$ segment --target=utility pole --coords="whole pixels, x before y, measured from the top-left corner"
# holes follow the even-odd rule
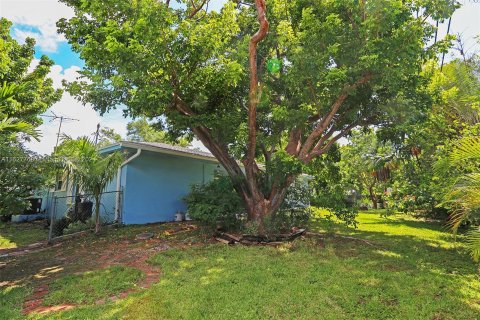
[[[100,123],[97,124],[97,129],[95,135],[95,146],[97,145],[98,141],[100,127]]]

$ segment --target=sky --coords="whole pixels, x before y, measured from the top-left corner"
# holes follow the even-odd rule
[[[0,16],[8,19],[13,22],[11,35],[22,44],[27,36],[36,39],[35,56],[36,60],[44,53],[56,62],[49,75],[53,80],[55,87],[60,88],[63,79],[70,81],[75,80],[84,64],[77,54],[72,51],[65,38],[57,33],[55,23],[61,18],[69,18],[73,16],[73,10],[55,0],[0,0]],[[93,135],[99,122],[102,127],[112,128],[124,138],[126,135],[126,124],[132,119],[124,118],[121,106],[109,112],[102,117],[89,105],[84,106],[67,93],[64,93],[62,99],[48,110],[45,114],[49,115],[53,112],[60,116],[76,119],[76,121],[63,121],[61,132],[74,138],[84,135]],[[452,17],[450,33],[455,34],[461,34],[466,48],[472,52],[480,49],[475,42],[475,36],[480,35],[480,0],[458,0],[463,5]],[[48,154],[52,152],[56,142],[56,137],[59,127],[59,122],[45,118],[44,123],[38,128],[42,135],[39,142],[33,141],[27,145],[30,149],[41,154]],[[226,0],[211,0],[209,9],[218,10]],[[438,38],[443,38],[447,30],[447,22],[439,26]],[[203,148],[200,142],[194,141],[193,146]],[[39,61],[35,60],[31,68]],[[447,61],[452,54],[446,56]]]

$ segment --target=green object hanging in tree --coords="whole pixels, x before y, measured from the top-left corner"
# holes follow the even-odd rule
[[[276,73],[280,72],[281,66],[281,61],[278,59],[275,58],[273,59],[268,60],[267,65],[267,69],[272,73]]]

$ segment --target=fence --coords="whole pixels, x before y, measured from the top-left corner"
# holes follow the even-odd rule
[[[53,196],[48,200],[47,209],[47,215],[50,225],[48,240],[50,241],[55,238],[65,235],[95,228],[95,221],[96,203],[95,198],[91,195],[77,195],[75,196]],[[102,225],[112,224],[121,218],[122,191],[113,191],[111,192],[105,192],[101,194],[100,199],[99,211],[100,221]]]

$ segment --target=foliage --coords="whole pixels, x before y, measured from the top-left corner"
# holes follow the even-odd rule
[[[55,218],[54,220],[51,227],[51,233],[52,237],[58,237],[64,235],[64,231],[71,223],[72,222],[70,218],[66,217]]]
[[[90,230],[94,229],[96,224],[94,219],[92,218],[85,221],[77,220],[74,222],[72,222],[63,230],[63,234],[71,234],[87,230]]]
[[[228,177],[218,175],[215,179],[205,184],[192,185],[189,194],[183,199],[186,203],[189,216],[193,219],[203,222],[213,227],[220,226],[227,229],[238,228],[241,223],[240,216],[245,212],[241,200],[233,188],[231,181]]]
[[[376,134],[372,129],[364,132],[357,131],[353,131],[348,144],[341,147],[341,160],[340,164],[344,182],[355,195],[358,194],[370,200],[374,209],[377,209],[379,203],[383,204],[385,200],[385,193],[390,181],[391,173],[395,166],[393,162],[395,156],[395,152],[391,144],[387,142],[383,143],[378,140]]]
[[[117,173],[118,168],[123,160],[123,154],[116,152],[105,155],[98,153],[98,147],[87,137],[81,137],[75,140],[65,137],[61,145],[59,145],[56,151],[56,155],[65,159],[65,169],[70,172],[75,183],[74,188],[78,187],[77,192],[81,191],[87,194],[92,195],[95,201],[95,216],[96,226],[95,231],[99,232],[101,220],[100,213],[100,199],[101,195]]]
[[[102,127],[99,132],[98,144],[99,148],[104,147],[117,142],[120,142],[122,139],[121,135],[115,132],[114,129],[106,127]]]
[[[56,167],[40,158],[34,153],[28,150],[19,143],[14,140],[4,140],[0,138],[0,215],[9,215],[22,213],[24,209],[28,208],[28,202],[24,199],[32,195],[33,191],[40,188],[45,184],[52,172],[52,167]]]
[[[269,235],[277,235],[281,233],[288,233],[292,231],[292,228],[301,228],[306,226],[310,218],[311,211],[310,206],[310,190],[308,182],[309,177],[305,176],[301,176],[293,183],[288,187],[285,199],[280,208],[277,212],[266,218],[265,224],[266,234]]]
[[[454,0],[404,1],[368,1],[269,0],[263,16],[264,0],[251,5],[229,0],[220,11],[207,10],[203,5],[207,2],[179,0],[175,6],[168,1],[142,0],[133,2],[128,0],[61,0],[75,10],[75,17],[58,21],[58,29],[85,61],[81,80],[68,84],[68,90],[84,103],[91,103],[102,113],[123,103],[129,115],[154,119],[174,137],[195,135],[217,158],[225,168],[245,205],[249,219],[262,223],[264,217],[278,210],[288,187],[300,172],[301,165],[329,152],[332,145],[356,126],[389,125],[398,113],[407,114],[426,107],[431,101],[424,99],[425,78],[421,73],[422,65],[448,46],[451,37],[428,46],[436,30],[427,17],[443,20],[450,16],[457,6]],[[274,58],[283,62],[279,72],[269,73],[266,63]],[[258,18],[263,21],[257,39],[259,43],[250,42],[258,27]],[[244,172],[235,159],[244,159]],[[265,164],[264,170],[257,170],[262,160]]]
[[[14,97],[21,93],[24,87],[20,87],[14,84],[8,84],[4,82],[2,87],[0,87],[0,134],[5,135],[9,133],[22,133],[27,134],[35,138],[38,138],[38,133],[31,124],[9,116],[5,112],[7,105],[16,103]]]
[[[75,275],[69,275],[61,278],[53,282],[49,287],[49,294],[46,295],[44,302],[47,305],[56,305],[69,303],[71,304],[92,303],[100,299],[109,297],[122,292],[133,287],[137,281],[141,279],[143,275],[141,271],[134,268],[117,265],[102,269]]]
[[[60,100],[63,91],[54,89],[52,85],[53,81],[47,76],[53,63],[48,57],[42,56],[37,66],[32,71],[28,71],[34,59],[34,49],[35,41],[31,38],[27,38],[24,44],[20,44],[10,36],[10,32],[11,22],[4,18],[0,18],[0,122],[0,135],[8,134],[12,132],[21,132],[35,137],[39,135],[33,129],[42,123],[38,115],[45,111],[56,102]]]
[[[176,139],[168,136],[168,132],[162,130],[158,130],[154,127],[148,123],[147,119],[143,118],[137,120],[129,122],[127,125],[127,139],[132,141],[147,142],[159,142],[164,143],[177,144],[181,146],[189,146],[189,141],[184,137],[180,137]]]
[[[309,183],[310,187],[311,203],[315,206],[325,208],[329,208],[333,215],[342,220],[348,225],[356,225],[355,219],[358,210],[357,199],[357,194],[353,192],[351,187],[342,176],[340,163],[341,155],[339,146],[335,143],[328,154],[314,160],[306,167],[306,172],[312,179]]]
[[[41,57],[39,63],[30,72],[29,70],[34,58],[34,49],[35,41],[28,37],[24,44],[20,44],[10,36],[11,23],[4,18],[0,18],[0,215],[16,214],[26,209],[28,205],[24,198],[31,195],[31,191],[42,186],[49,174],[49,166],[34,159],[38,156],[21,145],[22,141],[31,137],[38,138],[38,133],[35,129],[41,122],[39,115],[60,99],[62,91],[53,89],[52,79],[46,78],[54,62],[45,56]]]
[[[461,167],[465,169],[469,167],[468,161],[474,161],[473,166],[475,169],[459,177],[449,192],[445,193],[445,204],[449,206],[453,211],[450,217],[449,223],[452,228],[456,232],[461,223],[467,220],[477,220],[476,225],[469,235],[469,243],[473,259],[477,261],[480,259],[480,228],[478,222],[480,218],[480,171],[478,168],[478,162],[480,159],[480,138],[476,137],[466,137],[459,141],[450,154],[449,159],[449,167]],[[472,162],[469,166],[472,167]]]
[[[379,139],[391,141],[395,146],[397,159],[395,170],[392,170],[392,193],[389,202],[395,205],[397,209],[411,212],[415,211],[432,218],[445,219],[447,210],[439,206],[446,192],[462,172],[460,168],[449,168],[449,170],[434,170],[435,167],[446,161],[456,141],[465,135],[477,135],[478,112],[480,103],[480,82],[477,75],[480,68],[478,61],[473,60],[456,60],[444,65],[442,70],[431,65],[425,65],[424,74],[431,74],[432,81],[428,86],[427,92],[434,102],[432,108],[425,109],[421,114],[412,115],[407,121],[399,123],[393,126],[380,128],[377,132]]]

